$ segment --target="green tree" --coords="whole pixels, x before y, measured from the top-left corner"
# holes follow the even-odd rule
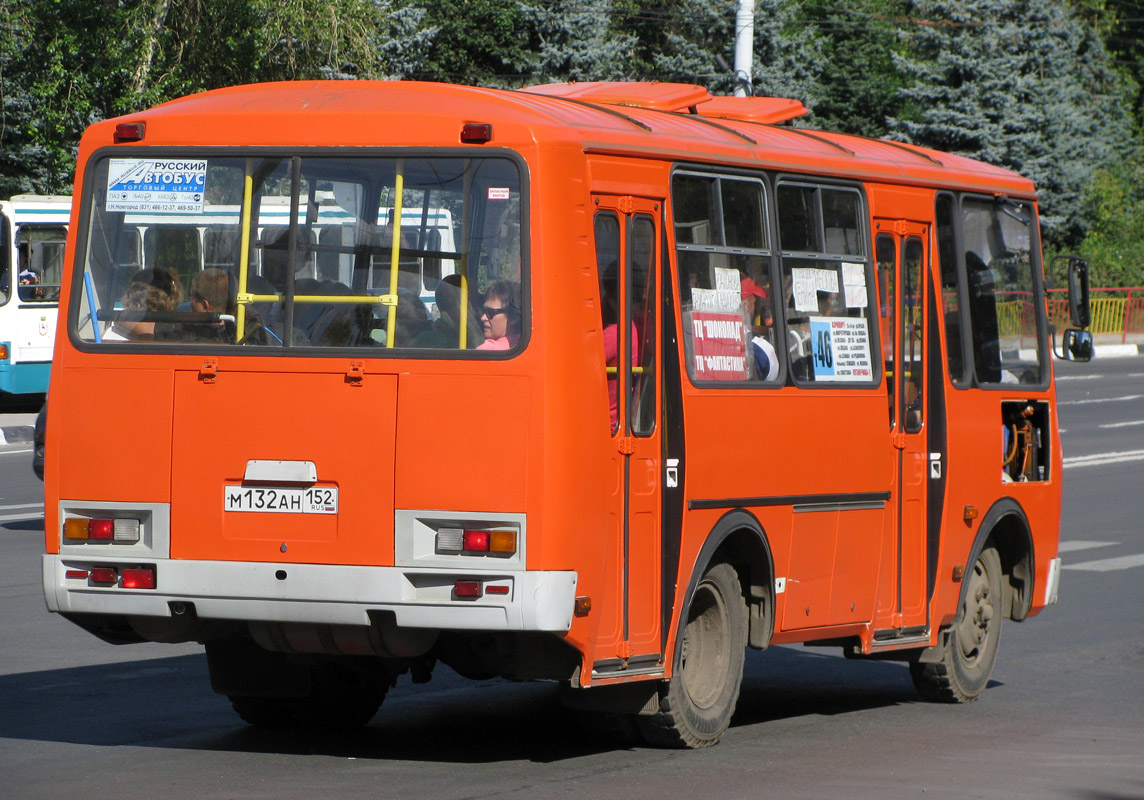
[[[0,10],[4,48],[0,49],[0,107],[4,115],[0,128],[0,197],[19,192],[69,192],[77,142],[85,127],[98,120],[117,116],[195,91],[260,80],[283,80],[328,77],[381,77],[408,63],[386,60],[395,50],[387,37],[395,31],[403,35],[408,17],[397,14],[390,0],[6,0]]]
[[[894,63],[894,53],[904,49],[899,27],[905,21],[905,0],[858,0],[842,5],[833,0],[801,0],[798,18],[801,27],[816,30],[821,43],[817,51],[820,66],[815,75],[813,114],[808,123],[824,129],[872,137],[886,136],[889,119],[901,114],[904,100],[901,94],[907,79]]]
[[[537,44],[529,65],[532,83],[568,81],[621,80],[630,77],[637,44],[635,34],[621,29],[617,23],[623,8],[617,0],[574,0],[570,2],[547,2],[524,3]]]
[[[1095,30],[1064,5],[1018,0],[919,0],[913,16],[909,55],[897,61],[912,83],[901,93],[914,116],[902,115],[891,121],[892,131],[903,140],[962,154],[1016,170],[1036,182],[1042,197],[1044,235],[1054,247],[1076,247],[1089,225],[1080,199],[1097,170],[1113,162],[1129,136],[1122,85]]]
[[[1144,151],[1139,150],[1124,159],[1114,168],[1104,168],[1097,171],[1085,197],[1086,210],[1091,221],[1091,227],[1080,248],[1080,253],[1088,260],[1090,267],[1090,279],[1093,286],[1140,286],[1144,281]]]
[[[409,77],[420,79],[512,88],[529,82],[529,66],[532,62],[535,40],[528,7],[516,0],[469,0],[463,3],[409,2],[400,5],[424,12],[420,26],[435,29],[430,42]]]

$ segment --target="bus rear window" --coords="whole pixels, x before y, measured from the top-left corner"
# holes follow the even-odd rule
[[[97,163],[84,200],[86,218],[83,269],[74,286],[72,328],[82,341],[113,345],[254,345],[277,348],[358,348],[405,351],[517,350],[524,327],[521,175],[516,163],[507,157],[457,158],[431,157],[403,158],[275,156],[260,158],[196,158],[194,154],[124,157],[118,153]]]

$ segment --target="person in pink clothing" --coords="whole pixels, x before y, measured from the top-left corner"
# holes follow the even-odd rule
[[[519,342],[521,327],[520,296],[519,284],[511,281],[498,281],[490,286],[486,292],[484,304],[481,308],[479,318],[486,340],[475,349],[479,350],[509,350]]]

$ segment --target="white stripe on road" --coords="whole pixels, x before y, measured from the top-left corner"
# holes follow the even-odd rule
[[[33,452],[33,448],[26,448],[24,449],[14,449],[8,450],[8,449],[0,451],[0,456],[15,455],[20,454],[24,454]]]
[[[1093,541],[1073,540],[1060,542],[1058,549],[1060,553],[1071,552],[1087,549],[1117,545],[1120,542]]]
[[[13,504],[5,505],[0,505],[0,512],[9,511],[20,509],[38,509],[42,511],[44,505],[41,501],[40,503]]]
[[[1098,426],[1099,428],[1106,429],[1126,427],[1133,426],[1144,425],[1144,420],[1136,420],[1136,421],[1102,424]]]
[[[42,511],[38,513],[33,513],[6,515],[0,515],[0,523],[9,522],[33,520],[44,520],[44,515]]]
[[[1136,450],[1071,457],[1063,460],[1064,468],[1089,466],[1128,462],[1144,460],[1144,450]]]
[[[1064,564],[1063,569],[1103,572],[1144,566],[1144,554],[1139,554],[1114,558],[1084,562],[1076,564]]]
[[[1144,460],[1144,450],[1136,450],[1134,451],[1125,451],[1070,457],[1063,459],[1064,468],[1099,465]]]
[[[1139,378],[1144,377],[1144,373],[1128,373],[1122,375],[1092,374],[1057,376],[1055,380],[1058,383],[1070,381],[1103,380],[1117,378]]]
[[[1144,395],[1137,394],[1115,397],[1101,398],[1097,398],[1069,401],[1059,401],[1057,406],[1065,406],[1117,402],[1141,399]]]

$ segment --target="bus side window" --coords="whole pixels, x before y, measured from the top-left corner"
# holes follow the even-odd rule
[[[882,232],[876,239],[876,259],[880,305],[883,359],[887,377],[889,416],[891,429],[895,424],[895,381],[894,344],[896,297],[896,249],[893,236]]]
[[[828,382],[846,385],[868,384],[878,379],[877,353],[872,352],[876,338],[877,320],[871,318],[877,298],[873,280],[867,277],[871,262],[865,250],[866,235],[862,220],[866,218],[862,195],[856,188],[791,182],[778,184],[777,199],[783,293],[791,373],[796,382]]]
[[[945,326],[947,363],[951,381],[956,385],[965,381],[965,374],[961,330],[960,301],[956,247],[956,233],[953,210],[953,196],[944,193],[938,195],[936,206],[936,224],[938,257],[941,279],[941,296]]]
[[[619,220],[613,212],[597,212],[594,223],[597,270],[600,292],[601,319],[604,341],[604,360],[606,370],[611,432],[615,433],[618,427],[618,394],[619,388],[618,357],[619,341],[618,334],[620,285],[619,263],[620,251]]]

